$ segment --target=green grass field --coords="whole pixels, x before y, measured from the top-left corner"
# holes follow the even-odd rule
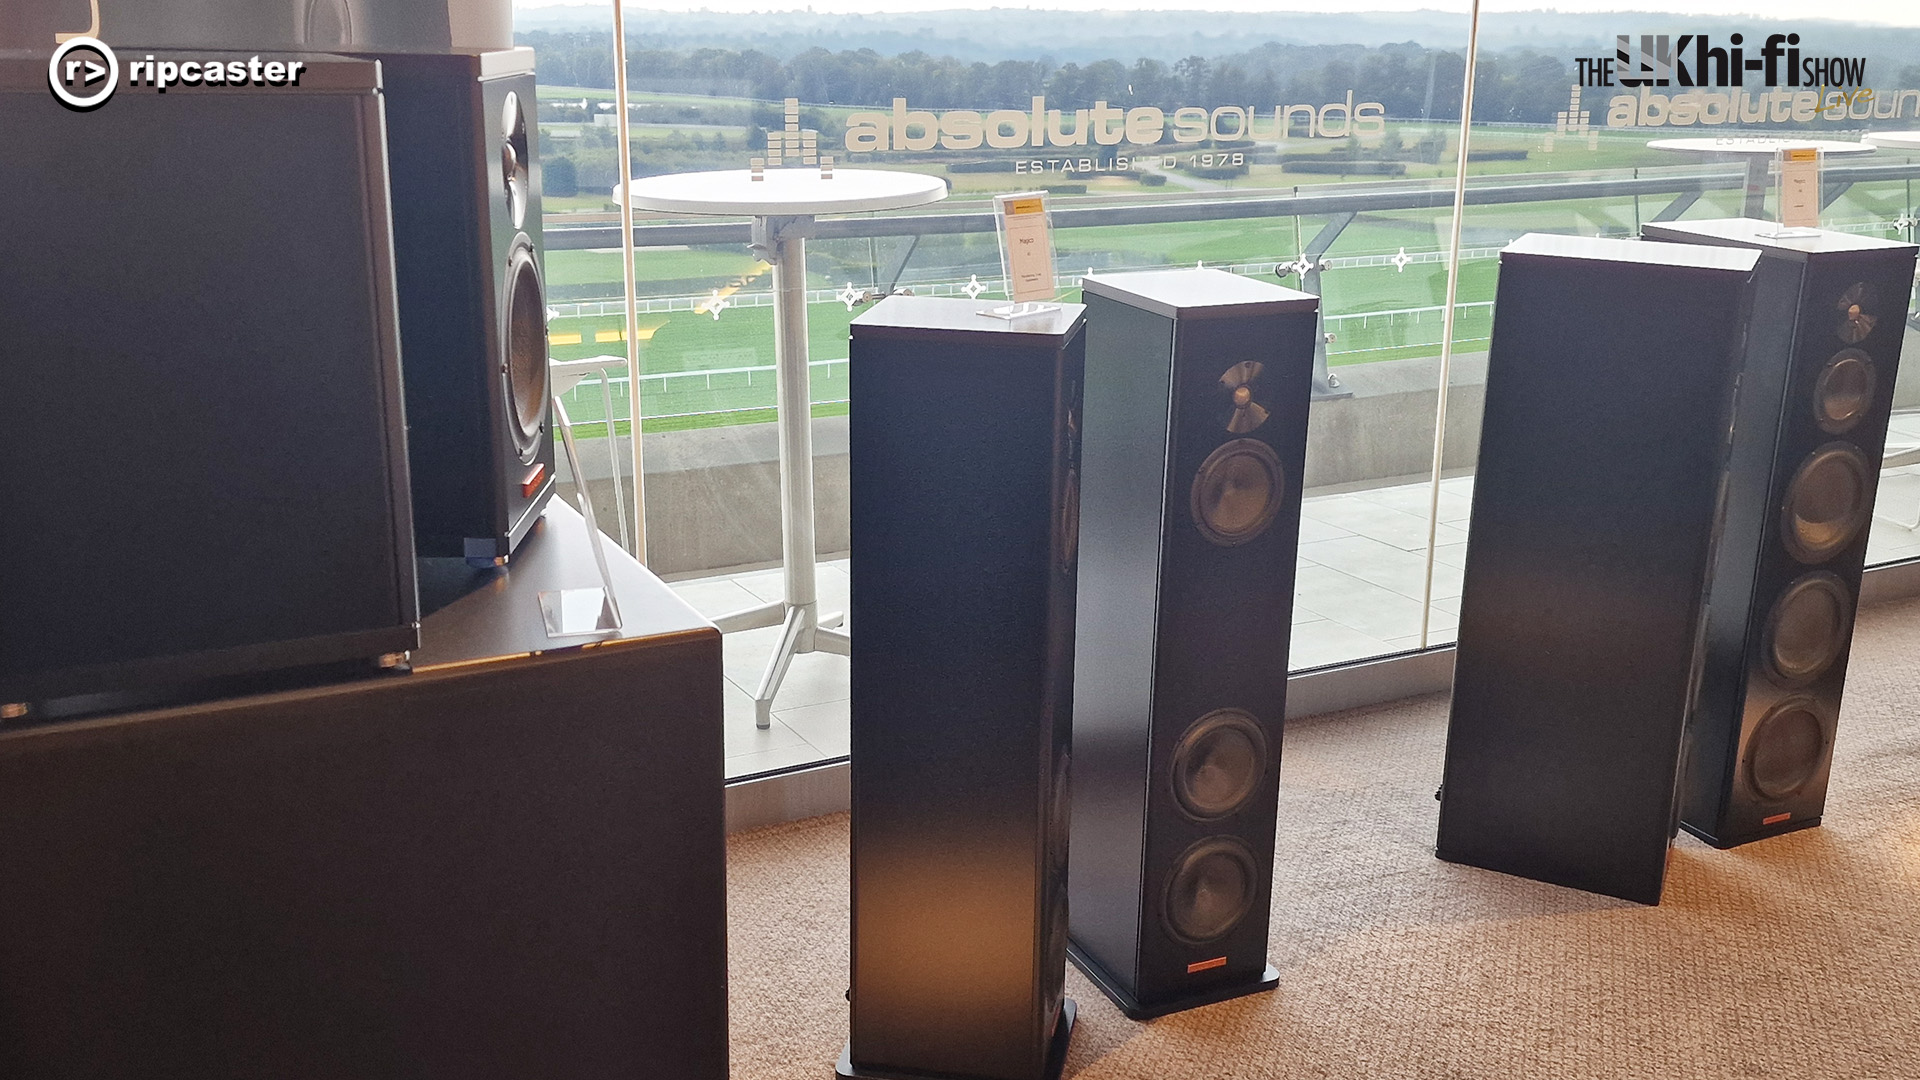
[[[773,308],[729,307],[718,318],[687,311],[642,315],[640,357],[646,375],[720,372],[667,380],[642,381],[647,430],[770,421],[775,392],[770,369],[773,362]],[[1329,269],[1321,278],[1332,365],[1437,357],[1447,273],[1442,263],[1419,263],[1397,272],[1391,265]],[[1289,217],[1066,229],[1054,236],[1060,272],[1291,260],[1320,230],[1326,219]],[[1646,134],[1604,132],[1591,150],[1584,138],[1561,138],[1547,151],[1541,129],[1488,127],[1474,129],[1475,150],[1526,150],[1525,160],[1473,162],[1471,175],[1583,174],[1632,175],[1632,170],[1688,164],[1688,159],[1645,149]],[[1524,231],[1629,236],[1666,207],[1667,197],[1566,200],[1468,208],[1462,244],[1468,250],[1498,247]],[[634,267],[642,296],[705,297],[712,289],[764,292],[769,284],[763,266],[742,248],[641,248]],[[1447,244],[1451,212],[1440,209],[1361,214],[1344,229],[1328,259],[1442,251]],[[975,234],[923,236],[902,280],[963,282],[971,271],[997,284],[993,237]],[[555,303],[621,294],[620,253],[613,250],[549,251],[544,268]],[[864,287],[888,263],[899,241],[840,240],[810,244],[810,289],[832,289],[849,278]],[[556,359],[625,353],[622,316],[556,318],[549,327]],[[1831,223],[1891,219],[1915,204],[1912,184],[1896,181],[1855,185],[1825,212]],[[1086,196],[1060,196],[1055,205],[1097,205],[1113,197],[1160,201],[1205,196],[1173,183],[1149,188],[1125,177],[1093,176]],[[845,358],[850,313],[841,303],[809,305],[809,339],[814,361]],[[955,202],[984,202],[991,194],[1079,178],[967,172],[950,176]],[[1277,165],[1259,165],[1232,186],[1244,192],[1382,179],[1281,172]],[[815,367],[810,390],[817,416],[846,411],[846,366]],[[1493,299],[1498,260],[1478,257],[1463,262],[1458,299],[1464,306]],[[1492,326],[1489,308],[1465,306],[1456,320],[1455,346],[1464,351],[1484,350]],[[1691,220],[1740,214],[1741,193],[1724,189],[1698,199],[1683,215]],[[586,433],[603,421],[599,389],[591,383],[574,393],[569,408]],[[633,100],[675,106],[741,106],[745,101],[685,95],[635,93]],[[547,203],[549,214],[602,212],[611,204],[590,193]],[[612,91],[543,86],[542,98],[611,101]],[[1408,163],[1407,178],[1446,179],[1452,166]],[[1406,309],[1428,309],[1416,316],[1356,317]],[[1298,146],[1289,152],[1325,152],[1333,141]],[[1391,136],[1411,139],[1419,132],[1395,124]],[[616,395],[615,415],[626,415],[623,386]],[[939,167],[930,161],[895,164],[918,170]],[[658,137],[663,131],[635,129],[637,137]],[[1450,163],[1454,134],[1441,159]]]

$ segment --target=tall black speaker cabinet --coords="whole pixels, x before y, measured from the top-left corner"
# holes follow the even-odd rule
[[[299,86],[148,87],[124,79],[111,98],[89,112],[69,111],[49,93],[48,54],[0,54],[0,144],[7,148],[6,258],[0,260],[0,400],[8,411],[8,451],[0,465],[0,713],[44,714],[101,706],[118,695],[198,696],[223,679],[335,665],[372,670],[416,646],[417,606],[378,67],[370,62],[306,56]]]
[[[849,619],[861,637],[851,660],[852,926],[851,1039],[838,1067],[842,1076],[1040,1080],[1060,1074],[1075,1012],[1063,995],[1067,922],[1067,784],[1071,715],[1083,326],[1079,305],[1010,322],[985,315],[992,303],[892,296],[852,322],[850,457],[852,562]]]
[[[1697,687],[1706,582],[1720,516],[1734,395],[1751,312],[1756,253],[1717,248],[1529,234],[1502,252],[1466,562],[1437,846],[1440,858],[1646,903],[1658,903],[1675,824],[1675,789],[1683,726]]]
[[[1681,786],[1681,824],[1714,846],[1728,847],[1820,823],[1871,519],[1917,253],[1913,245],[1828,231],[1775,238],[1779,226],[1749,218],[1646,225],[1647,238],[1759,251],[1754,322],[1737,406],[1723,536],[1708,593],[1707,652],[1699,699],[1688,721]]]
[[[1274,987],[1278,976],[1266,959],[1282,729],[1318,297],[1221,271],[1196,269],[1094,276],[1084,281],[1088,328],[1075,688],[1070,957],[1129,1017],[1145,1018]]]
[[[427,565],[421,581],[428,607],[413,673],[14,730],[0,722],[0,1074],[10,1080],[151,1080],[339,1080],[351,1077],[725,1078],[727,1074],[726,917],[720,635],[653,576],[615,549],[610,568],[626,627],[598,641],[547,638],[538,592],[599,581],[580,516],[556,500],[509,570]]]
[[[534,59],[531,48],[494,51],[379,55],[384,77],[394,236],[417,547],[422,556],[461,556],[481,565],[508,558],[553,493],[555,450],[550,424]]]

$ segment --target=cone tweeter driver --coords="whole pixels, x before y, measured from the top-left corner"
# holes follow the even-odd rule
[[[1179,858],[1167,885],[1165,919],[1174,936],[1193,945],[1218,939],[1233,929],[1253,906],[1257,884],[1255,859],[1246,844],[1236,838],[1222,836],[1202,840],[1191,847]]]
[[[1848,344],[1857,344],[1870,335],[1877,323],[1877,317],[1865,309],[1873,303],[1872,290],[1864,283],[1856,283],[1845,291],[1835,305],[1842,318],[1836,330],[1839,339]]]
[[[1816,712],[1811,698],[1797,697],[1778,705],[1764,717],[1754,730],[1748,752],[1747,779],[1757,793],[1769,800],[1784,799],[1801,789],[1817,772],[1825,758],[1828,726]]]
[[[1813,564],[1827,560],[1853,540],[1867,520],[1874,475],[1861,451],[1849,443],[1833,442],[1818,449],[1803,462],[1788,487],[1783,514],[1783,536],[1786,547],[1801,563]]]
[[[1194,478],[1191,495],[1191,512],[1196,525],[1207,539],[1222,546],[1237,546],[1256,538],[1271,524],[1281,505],[1286,484],[1277,455],[1264,441],[1241,437],[1218,448],[1206,458]]]
[[[1234,365],[1221,377],[1220,382],[1229,395],[1232,409],[1225,427],[1232,434],[1245,434],[1258,428],[1269,419],[1269,411],[1254,398],[1254,384],[1264,369],[1260,362],[1248,360]]]
[[[513,228],[523,227],[528,204],[529,176],[528,163],[530,159],[526,121],[517,92],[507,92],[502,109],[501,134],[502,181]]]
[[[1267,739],[1253,717],[1239,709],[1222,709],[1198,719],[1182,736],[1173,756],[1171,773],[1175,796],[1184,810],[1197,821],[1222,818],[1242,808],[1257,790],[1268,766]]]
[[[507,279],[508,307],[506,376],[516,446],[524,463],[532,460],[544,430],[548,384],[543,287],[531,244],[522,238],[511,257]]]
[[[1858,349],[1847,348],[1834,355],[1827,363],[1817,378],[1814,403],[1816,420],[1821,429],[1830,434],[1840,434],[1852,428],[1872,405],[1876,382],[1875,372],[1870,358]]]
[[[1776,681],[1789,686],[1801,685],[1818,677],[1833,664],[1847,645],[1853,612],[1849,592],[1837,575],[1822,571],[1799,578],[1778,598],[1767,621],[1765,655]]]

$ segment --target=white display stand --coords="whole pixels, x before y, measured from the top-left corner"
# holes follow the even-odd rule
[[[1865,143],[1791,138],[1699,136],[1650,140],[1646,145],[1651,149],[1700,155],[1724,154],[1744,157],[1747,168],[1743,217],[1766,220],[1765,201],[1769,186],[1769,169],[1781,151],[1788,148],[1815,148],[1828,158],[1839,155],[1872,153],[1875,148]]]
[[[721,616],[714,622],[725,633],[784,624],[783,634],[755,692],[756,724],[769,728],[773,701],[794,654],[818,651],[849,655],[851,644],[838,615],[820,617],[817,598],[804,244],[817,215],[900,209],[940,201],[949,193],[944,179],[919,174],[867,169],[838,169],[827,175],[814,168],[769,168],[758,175],[749,169],[679,174],[636,179],[624,186],[635,210],[705,215],[752,216],[752,250],[772,267],[775,298],[777,423],[779,428],[785,589],[783,600]]]

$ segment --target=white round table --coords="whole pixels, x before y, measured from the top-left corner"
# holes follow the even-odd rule
[[[1697,136],[1650,140],[1646,145],[1651,149],[1672,152],[1739,155],[1746,158],[1747,174],[1743,215],[1749,218],[1764,219],[1770,165],[1781,150],[1789,148],[1817,148],[1827,156],[1870,153],[1876,148],[1865,143],[1785,137],[1740,136],[1736,137]]]
[[[1920,131],[1896,131],[1892,132],[1870,132],[1863,136],[1863,140],[1878,148],[1894,150],[1920,150]]]
[[[784,600],[720,616],[715,622],[724,633],[783,624],[783,634],[755,692],[756,722],[759,728],[770,727],[772,703],[794,654],[818,651],[849,655],[851,643],[838,614],[822,618],[818,613],[806,301],[805,240],[817,215],[907,208],[943,200],[949,192],[943,179],[912,173],[865,169],[836,169],[826,178],[818,168],[766,168],[757,180],[753,169],[667,175],[636,179],[625,185],[634,209],[658,212],[753,217],[752,250],[772,267],[776,324],[776,388],[783,531]]]

